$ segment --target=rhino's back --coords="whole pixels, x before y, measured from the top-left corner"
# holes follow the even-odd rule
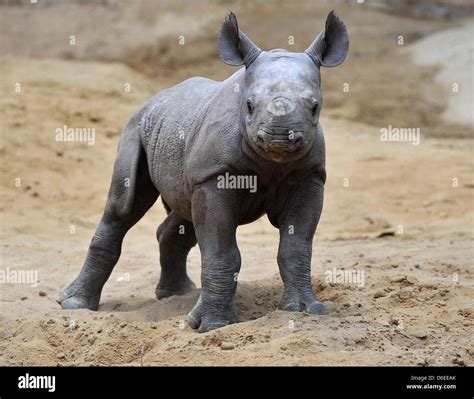
[[[208,79],[200,77],[193,77],[177,85],[159,92],[146,102],[142,109],[142,116],[140,122],[140,131],[143,144],[147,148],[155,142],[159,135],[176,133],[180,134],[189,132],[208,100],[218,89],[222,82],[218,82]]]
[[[221,82],[199,77],[195,77],[187,80],[175,86],[157,93],[142,107],[140,119],[140,130],[141,139],[147,155],[148,167],[151,178],[163,198],[173,209],[186,218],[190,218],[190,194],[186,187],[184,172],[184,167],[187,147],[192,145],[195,136],[199,131],[210,109],[218,107],[220,102],[225,101],[225,92],[230,84],[231,78]]]

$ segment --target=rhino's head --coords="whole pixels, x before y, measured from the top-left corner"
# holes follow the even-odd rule
[[[322,104],[320,71],[320,67],[334,67],[343,62],[348,52],[349,42],[347,31],[343,22],[331,11],[327,18],[325,28],[304,53],[295,53],[279,49],[268,51],[262,51],[239,29],[235,15],[231,13],[225,20],[219,33],[218,44],[220,55],[224,62],[231,65],[245,65],[245,84],[241,91],[241,119],[246,129],[246,139],[253,149],[262,157],[278,162],[286,162],[295,160],[306,154],[313,144]]]

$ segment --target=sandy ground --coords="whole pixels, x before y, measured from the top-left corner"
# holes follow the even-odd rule
[[[457,95],[450,96],[446,110],[443,112],[443,116],[447,121],[461,122],[472,127],[474,124],[474,113],[471,107],[464,106],[467,104],[473,104],[474,82],[473,72],[474,58],[474,41],[472,40],[474,29],[473,21],[471,20],[462,27],[439,32],[422,39],[412,45],[410,50],[414,56],[414,61],[420,65],[443,65],[435,79],[442,84],[447,86],[451,86],[451,91]]]
[[[438,42],[447,44],[460,27],[472,26],[472,21],[406,17],[360,6],[336,6],[351,32],[351,53],[345,65],[323,73],[325,104],[322,120],[327,142],[328,177],[324,210],[314,245],[313,272],[315,290],[331,309],[329,316],[316,316],[276,311],[282,287],[276,262],[277,233],[265,218],[239,228],[238,239],[243,262],[236,299],[242,322],[200,335],[186,326],[186,315],[199,295],[199,289],[184,296],[157,301],[153,292],[159,277],[159,252],[153,233],[165,214],[159,202],[127,235],[120,260],[104,289],[99,312],[61,310],[55,301],[56,294],[77,275],[105,201],[120,130],[137,107],[154,92],[195,74],[220,79],[234,71],[217,60],[214,38],[219,22],[230,7],[235,11],[244,30],[263,48],[285,47],[288,34],[296,38],[294,51],[303,50],[322,26],[330,4],[311,6],[307,3],[280,5],[202,4],[194,8],[162,3],[162,11],[153,18],[151,2],[138,2],[131,6],[112,1],[108,7],[93,4],[32,8],[2,6],[1,111],[1,269],[38,271],[39,284],[0,284],[0,365],[473,365],[474,287],[472,264],[473,191],[472,130],[462,117],[446,119],[445,110],[472,109],[472,99],[452,101],[451,81],[435,78],[446,69],[442,64],[416,65],[418,55],[433,52],[421,41],[436,36]],[[65,126],[95,128],[96,144],[55,142],[55,129]],[[380,129],[388,126],[421,128],[421,144],[380,141]],[[327,282],[324,276],[334,269],[364,272],[364,284]],[[189,274],[199,287],[200,262],[198,249],[193,249],[188,261]],[[449,73],[465,86],[469,84],[461,66]],[[73,31],[78,37],[78,47],[62,43]],[[269,21],[282,24],[279,31],[268,30]],[[180,48],[176,40],[183,33],[188,44]],[[398,46],[397,35],[404,34],[407,46]],[[63,19],[44,28],[44,20],[56,21],[60,14]],[[21,83],[21,92],[15,92],[15,83]],[[20,30],[19,19],[29,28]],[[68,30],[68,20],[77,22]],[[104,22],[96,30],[95,20]],[[460,65],[467,60],[455,56]],[[349,82],[349,92],[341,90]]]

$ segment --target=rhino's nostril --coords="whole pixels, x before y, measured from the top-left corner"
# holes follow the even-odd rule
[[[298,147],[302,145],[303,143],[303,137],[301,136],[302,137],[298,137],[295,142],[296,146]]]
[[[263,144],[265,141],[266,134],[263,130],[259,130],[257,133],[257,143]]]
[[[298,133],[292,133],[290,134],[290,138],[293,143],[296,149],[303,145],[303,136],[301,132],[296,132]]]

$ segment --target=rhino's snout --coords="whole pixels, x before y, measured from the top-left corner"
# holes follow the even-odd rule
[[[282,95],[278,95],[269,102],[266,107],[268,121],[260,124],[259,129],[254,139],[257,146],[272,155],[286,155],[300,150],[304,144],[302,129],[302,124],[297,121],[296,104],[292,98]]]
[[[256,144],[266,152],[276,154],[286,154],[298,151],[304,146],[303,133],[290,130],[284,132],[269,132],[261,128],[257,133],[256,138]]]

